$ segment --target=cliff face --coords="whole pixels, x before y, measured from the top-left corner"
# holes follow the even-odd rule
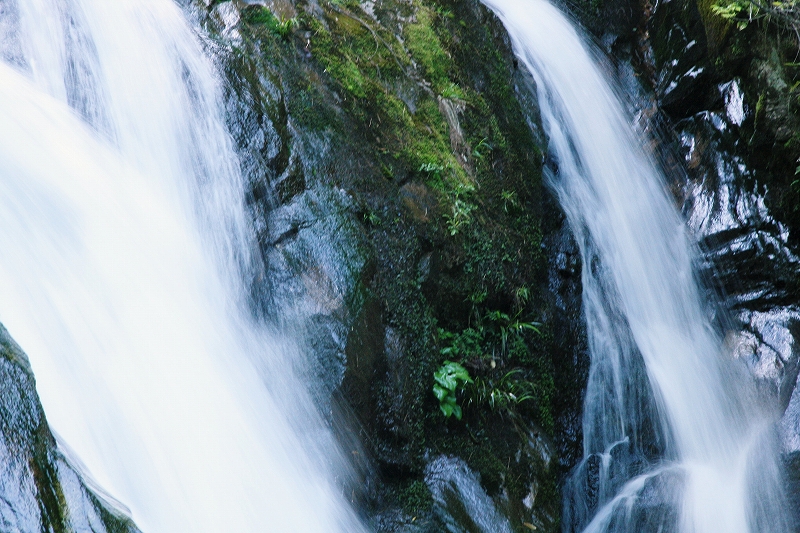
[[[213,3],[200,13],[213,38],[209,43],[228,79],[231,125],[249,181],[251,206],[264,259],[263,281],[255,284],[254,308],[270,319],[302,332],[309,353],[308,379],[360,469],[361,480],[347,489],[377,531],[438,531],[453,523],[469,530],[557,530],[561,504],[556,482],[580,453],[580,399],[586,363],[582,354],[575,253],[559,212],[541,184],[543,145],[532,79],[518,68],[501,25],[479,2],[389,2]],[[456,381],[446,397],[434,397],[434,373],[446,373],[446,361],[459,363],[474,382]]]

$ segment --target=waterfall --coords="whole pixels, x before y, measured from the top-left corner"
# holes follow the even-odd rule
[[[183,11],[171,0],[0,0],[0,319],[29,355],[48,422],[88,477],[129,508],[134,521],[145,533],[362,531],[361,526],[334,483],[344,463],[302,385],[293,376],[296,348],[254,320],[247,305],[248,280],[257,275],[258,260],[251,256],[252,237],[243,207],[242,177],[224,124],[217,77]]]
[[[550,179],[581,250],[583,298],[591,362],[584,407],[584,460],[567,484],[564,531],[614,532],[667,531],[690,533],[784,532],[788,530],[773,434],[775,416],[760,401],[743,364],[733,359],[712,323],[694,273],[695,250],[667,190],[665,180],[641,140],[637,138],[610,83],[598,67],[599,58],[566,17],[544,0],[483,0],[501,18],[510,35],[516,55],[534,76],[553,160]]]

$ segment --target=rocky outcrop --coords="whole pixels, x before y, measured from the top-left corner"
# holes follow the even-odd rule
[[[258,230],[264,265],[262,277],[254,282],[254,311],[303,335],[316,397],[360,469],[361,481],[346,488],[376,531],[465,531],[557,529],[560,506],[558,478],[580,454],[580,406],[586,362],[580,346],[578,264],[564,221],[541,184],[542,145],[532,80],[517,67],[504,31],[494,16],[476,1],[435,2],[386,0],[373,2],[213,2],[201,13],[212,37],[209,43],[229,81],[230,122],[249,182],[251,210]],[[445,418],[432,391],[435,371],[448,359],[461,362],[477,383],[457,392],[464,419]],[[476,501],[482,506],[482,518],[470,517]]]
[[[791,73],[784,68],[789,53],[788,36],[755,31],[741,31],[732,25],[721,31],[726,22],[702,17],[703,6],[685,2],[659,7],[662,11],[688,11],[692,25],[673,17],[662,33],[680,33],[697,42],[702,52],[694,65],[708,72],[707,80],[696,77],[687,82],[693,89],[664,109],[666,121],[673,126],[677,142],[673,148],[685,163],[686,173],[679,176],[676,186],[687,218],[703,253],[701,269],[707,282],[729,313],[720,319],[720,327],[729,330],[726,340],[733,355],[746,361],[780,416],[786,452],[795,450],[799,427],[793,427],[797,398],[790,403],[798,376],[798,353],[795,345],[800,308],[800,292],[797,282],[800,271],[796,241],[798,230],[794,213],[785,206],[793,194],[795,148],[791,142],[791,132],[796,130],[797,116],[787,103],[790,99]],[[656,56],[661,64],[672,64],[681,53],[681,47],[665,45]],[[688,79],[686,73],[664,73],[667,85]],[[665,88],[656,87],[656,98],[663,104],[668,98]],[[659,35],[651,31],[651,38],[658,41]]]
[[[0,325],[0,528],[4,531],[26,533],[53,532],[87,532],[134,533],[138,531],[121,506],[86,484],[86,478],[67,460],[48,426],[36,392],[34,378],[26,356],[4,328]]]
[[[587,367],[580,323],[580,264],[558,209],[540,185],[541,145],[531,82],[518,70],[499,24],[476,2],[388,2],[274,3],[256,7],[216,1],[208,9],[209,24],[220,37],[215,44],[232,80],[231,115],[252,187],[252,208],[261,231],[266,283],[257,283],[258,309],[305,325],[321,405],[352,422],[341,429],[342,438],[362,461],[362,506],[377,531],[514,530],[557,528],[557,477],[573,466],[580,453],[580,405]],[[780,429],[795,499],[800,451],[800,393],[795,392],[800,360],[796,345],[800,312],[798,241],[800,222],[796,165],[800,154],[796,101],[798,44],[788,32],[760,30],[755,23],[742,30],[715,15],[708,1],[676,0],[654,3],[609,0],[577,3],[579,15],[607,53],[638,123],[669,175],[674,196],[697,240],[700,273],[727,350],[749,366]],[[494,409],[464,394],[464,420],[443,419],[430,392],[432,372],[454,352],[471,373],[499,389],[504,373],[515,371],[540,395],[526,405]],[[521,358],[494,354],[492,312],[544,323],[542,334],[522,336]]]

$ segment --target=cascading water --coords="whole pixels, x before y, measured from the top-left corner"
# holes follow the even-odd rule
[[[256,274],[237,163],[223,125],[216,78],[181,10],[170,0],[0,0],[0,319],[29,354],[49,422],[98,484],[129,507],[136,523],[144,532],[361,531],[360,525],[333,483],[340,460],[302,385],[293,379],[291,353],[249,317],[245,281]]]
[[[535,77],[543,117],[557,168],[550,177],[580,247],[583,261],[583,298],[591,360],[584,416],[584,459],[568,485],[564,521],[565,531],[672,531],[690,533],[788,532],[772,433],[774,418],[758,399],[746,370],[726,352],[709,319],[693,271],[694,250],[655,164],[632,133],[619,100],[600,71],[589,47],[559,10],[543,0],[483,0],[501,19],[510,34],[516,54]]]

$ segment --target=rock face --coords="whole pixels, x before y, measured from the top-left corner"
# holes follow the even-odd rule
[[[558,528],[558,480],[581,456],[581,397],[588,365],[581,328],[578,256],[558,209],[539,183],[543,146],[530,79],[518,70],[501,27],[477,1],[385,1],[273,3],[268,8],[214,1],[204,13],[218,54],[231,82],[231,119],[252,189],[252,209],[260,231],[266,273],[254,292],[254,307],[269,316],[303,326],[320,403],[334,420],[349,420],[339,430],[362,468],[360,506],[376,531],[517,531]],[[667,172],[676,200],[697,240],[700,275],[731,356],[746,360],[778,422],[795,499],[800,499],[800,393],[795,393],[800,357],[797,351],[800,212],[795,168],[800,152],[794,94],[800,74],[794,62],[798,44],[790,34],[760,31],[754,23],[743,31],[714,14],[709,1],[677,0],[656,3],[609,0],[577,4],[580,17],[606,51],[638,123]],[[457,359],[494,392],[503,392],[505,374],[519,377],[514,386],[530,386],[532,401],[499,407],[463,390],[464,420],[444,419],[431,392],[432,374],[445,359]],[[542,322],[541,333],[521,335],[518,353],[493,340],[506,335],[512,320]],[[469,506],[485,510],[478,519]]]
[[[361,481],[347,488],[375,531],[430,531],[557,530],[560,505],[557,480],[580,455],[580,405],[586,362],[580,346],[579,264],[561,216],[541,184],[542,143],[532,79],[517,67],[503,28],[478,1],[436,2],[386,0],[373,2],[275,2],[269,5],[215,2],[197,12],[211,36],[209,44],[228,80],[230,123],[250,185],[250,202],[264,261],[263,276],[254,282],[253,310],[305,339],[308,374],[321,409],[328,414],[361,471]],[[433,393],[434,373],[448,360],[462,363],[476,383],[455,391],[464,419],[445,418]],[[458,510],[469,509],[468,493],[487,509],[486,524]]]
[[[696,42],[701,53],[695,62],[709,72],[707,80],[692,79],[695,97],[675,100],[665,117],[673,125],[677,139],[675,150],[684,159],[687,172],[676,186],[688,220],[703,253],[701,270],[728,313],[720,318],[719,326],[729,331],[726,340],[734,357],[743,358],[762,385],[762,391],[779,417],[785,453],[797,452],[800,445],[799,398],[795,392],[800,356],[796,346],[800,308],[800,293],[797,282],[800,269],[797,247],[797,225],[792,187],[797,147],[792,146],[791,132],[796,131],[797,115],[788,103],[793,76],[784,66],[792,47],[779,34],[768,37],[757,31],[742,31],[701,14],[704,7],[683,3],[684,20],[667,15],[674,33],[679,31]],[[660,61],[667,65],[679,54],[679,47],[662,46]],[[675,12],[679,4],[658,9]],[[657,98],[665,100],[665,92],[656,92]]]
[[[203,13],[217,54],[231,81],[231,121],[252,188],[252,209],[260,231],[266,274],[254,284],[254,309],[303,328],[320,405],[336,420],[349,420],[339,430],[362,470],[359,504],[376,531],[517,531],[558,528],[558,480],[581,455],[581,399],[587,368],[580,316],[580,263],[562,217],[540,182],[543,146],[530,79],[517,69],[502,27],[475,1],[376,1],[360,2],[272,2],[267,7],[213,1]],[[746,360],[779,424],[795,499],[800,499],[800,393],[795,393],[800,357],[797,348],[800,213],[795,169],[800,153],[794,95],[797,86],[796,41],[778,31],[761,31],[755,23],[742,30],[715,15],[708,0],[671,0],[659,3],[606,0],[578,3],[578,14],[608,55],[639,126],[667,171],[676,200],[697,240],[700,275],[731,356]],[[461,391],[464,420],[444,419],[430,391],[433,373],[445,359],[457,359],[493,392],[502,393],[510,374],[515,387],[530,386],[532,401],[498,407],[475,392]],[[525,333],[513,353],[505,343],[512,320],[542,322],[540,334]]]
[[[26,356],[11,338],[5,328],[0,328],[0,530],[11,532],[88,532],[133,533],[139,531],[123,512],[90,488],[57,447],[56,441],[47,424],[35,388],[34,378]]]

